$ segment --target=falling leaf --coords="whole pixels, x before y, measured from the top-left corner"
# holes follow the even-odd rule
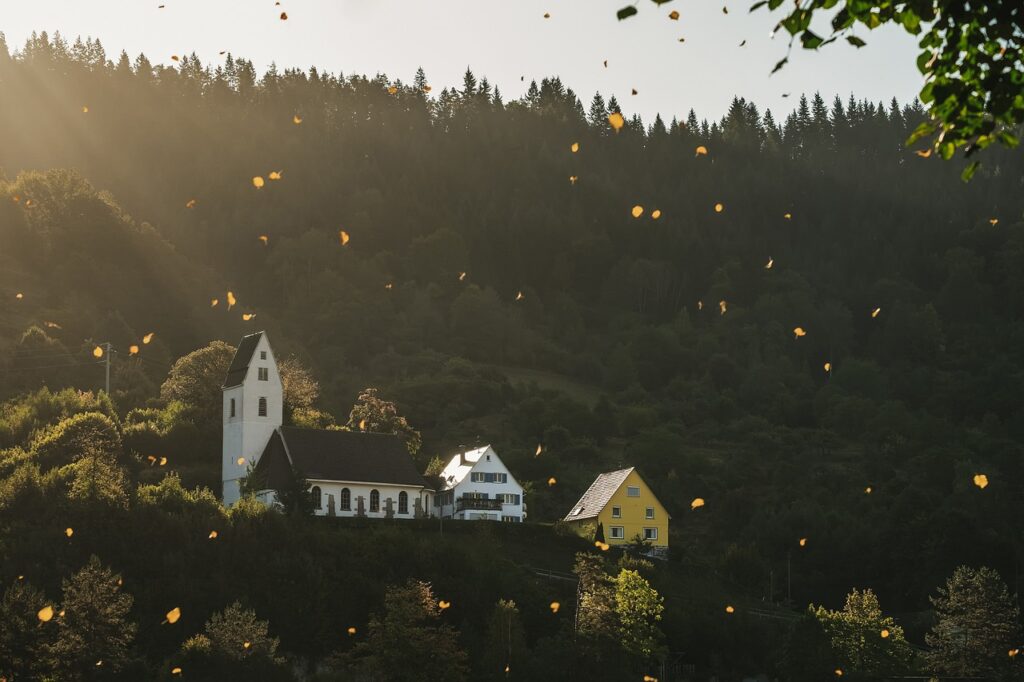
[[[354,636],[357,632],[357,631],[356,627],[351,627],[347,628],[347,634],[350,636]]]
[[[215,307],[219,304],[219,299],[215,298],[212,298],[210,303],[211,307]]]
[[[177,62],[179,61],[179,57],[176,55],[172,55],[171,58],[171,60]]]
[[[516,297],[515,296],[515,301],[519,301],[524,299],[525,297],[522,291],[518,291]]]
[[[682,43],[685,42],[685,38],[684,37],[680,37],[678,40],[678,42]]]
[[[49,321],[44,322],[44,323],[46,327],[51,328],[58,329],[62,329],[61,325],[57,323],[50,321]]]
[[[264,244],[262,245],[267,246],[269,242],[269,237],[266,235],[261,235],[257,238]]]
[[[656,209],[652,211],[651,216],[652,220],[657,220],[661,217],[662,213],[660,209]]]
[[[137,345],[132,345],[130,346],[129,347],[129,355],[135,355],[139,353],[139,346]]]
[[[733,606],[729,605],[727,605],[725,609],[726,613],[732,614],[735,610]]]
[[[19,292],[17,293],[16,293],[15,297],[17,300],[21,300],[24,298],[23,293]]]
[[[607,543],[600,541],[595,541],[595,546],[603,551],[607,551],[609,549],[610,545]]]
[[[350,240],[349,234],[343,230],[339,230],[339,237],[341,245],[343,246],[347,245]]]
[[[268,175],[268,179],[274,181],[281,180],[283,171],[271,171]]]
[[[171,669],[171,674],[174,675],[181,675],[182,673],[182,668],[180,667],[175,667]]]
[[[714,207],[715,212],[718,213],[722,212],[724,209],[724,205],[721,203],[716,203]]]
[[[74,531],[72,527],[67,527],[64,532],[67,537],[70,538],[74,535]]]
[[[186,208],[189,209],[193,209],[196,205],[198,200],[194,199],[190,199],[186,204]]]
[[[783,217],[785,218],[783,219],[789,220],[792,218],[792,214],[790,213],[785,213]]]
[[[226,299],[228,303],[228,311],[236,304],[236,299],[232,291],[228,291],[227,294]]]
[[[243,466],[247,463],[244,457],[238,457],[235,463],[239,466]]]
[[[103,662],[102,659],[100,660],[98,660],[95,664],[96,667],[98,667],[102,666]]]
[[[1008,654],[1010,658],[1012,658],[1016,656],[1020,653],[1020,649],[1019,648],[1015,648],[1010,650],[1009,650]]]
[[[389,282],[385,284],[385,289],[387,289],[389,290],[393,288],[393,283]]]
[[[295,125],[299,125],[303,122],[303,118],[299,115],[295,113],[292,120]]]
[[[94,357],[98,358],[102,358],[104,354],[104,350],[99,346],[96,346],[93,351],[92,353]]]
[[[557,482],[557,481],[555,477],[550,477],[547,482],[549,486],[554,486]]]
[[[164,466],[166,465],[168,460],[167,457],[163,456],[161,457],[160,458],[159,464],[160,466]]]
[[[835,668],[834,674],[837,676],[843,676],[843,672],[842,670],[837,668],[836,670]]]
[[[179,607],[175,607],[166,614],[166,622],[172,624],[176,623],[180,618],[181,612]]]
[[[986,474],[975,474],[973,478],[973,483],[982,490],[989,484],[988,479]]]
[[[208,539],[216,539],[218,536],[218,531],[214,530],[213,530],[208,534]]]
[[[823,366],[825,372],[827,373],[831,372],[832,367],[830,362],[826,361]]]
[[[572,175],[568,177],[571,185],[575,185],[577,181],[578,177],[576,175]]]
[[[739,47],[744,47],[747,41],[744,38],[739,45]]]
[[[392,86],[388,87],[387,92],[391,95],[396,95],[399,89],[395,86]]]
[[[727,311],[728,305],[727,301],[723,300],[719,300],[720,315],[724,315]]]
[[[671,20],[676,21],[678,20],[680,16],[678,11],[674,10],[670,12],[668,16]]]
[[[998,218],[990,218],[988,222],[992,226],[994,226],[998,224],[999,220]]]
[[[880,307],[876,307],[876,308],[872,310],[871,315],[872,318],[875,318],[879,315],[880,311]]]
[[[151,466],[156,464],[157,460],[156,456],[150,455],[146,457],[149,462],[150,462]]]
[[[768,261],[764,267],[766,269],[770,269],[773,267],[774,261],[770,256]]]
[[[865,493],[867,494],[871,494],[872,492],[872,488],[871,486],[867,486],[865,489]]]
[[[282,12],[280,15],[280,20],[284,21],[288,19],[288,16],[286,12]]]
[[[800,338],[806,336],[806,332],[803,328],[798,326],[793,329],[793,331],[795,338]]]
[[[643,678],[643,682],[658,682],[658,678],[655,677],[650,675],[645,674]]]
[[[916,150],[915,153],[918,156],[922,158],[928,158],[932,155],[932,150],[933,149],[929,148],[924,150]]]
[[[144,345],[145,344],[149,344],[152,340],[155,334],[155,332],[150,332],[145,335],[142,340]]]
[[[549,606],[553,614],[558,612],[560,607],[560,603],[556,601],[552,601]]]
[[[364,418],[360,420],[359,424],[359,428],[362,432],[366,430],[367,423],[365,418]]]
[[[551,17],[550,13],[545,12],[543,16],[543,18],[548,19]]]
[[[246,640],[243,644],[243,649],[249,649],[251,646],[251,642],[247,641]]]
[[[701,507],[705,506],[705,499],[698,497],[691,500],[691,511]]]
[[[87,106],[82,106],[82,113],[89,113],[89,107]]]
[[[880,636],[884,639],[889,637],[891,632],[887,629],[882,629],[880,633]]]
[[[631,88],[631,95],[634,96],[638,95],[638,93],[637,89],[633,88],[632,90]]]
[[[614,112],[608,115],[608,121],[612,128],[617,132],[624,126],[625,121],[621,113]]]
[[[252,183],[255,188],[259,189],[263,187],[265,183],[263,176],[254,176],[252,179]]]
[[[47,622],[51,620],[54,614],[54,610],[52,606],[48,605],[40,609],[37,613],[37,618],[43,622]]]
[[[644,212],[644,207],[638,204],[631,208],[631,215],[635,218],[641,217]]]
[[[722,10],[723,14],[728,14],[728,10],[727,6],[723,6]]]
[[[799,546],[804,547],[806,546],[807,542],[807,538],[801,538],[799,541]]]
[[[697,305],[697,307],[699,311],[702,310],[703,306],[703,304],[702,300],[698,300]]]
[[[578,152],[580,148],[580,144],[577,142],[573,142],[570,148],[572,153],[576,153]]]
[[[535,451],[535,457],[540,455],[541,454],[543,450],[543,446],[542,444],[538,444]]]
[[[603,64],[604,68],[607,68],[608,66],[608,60],[603,60]]]
[[[444,600],[440,600],[438,603],[438,607],[442,610],[448,609],[451,605],[450,602]]]
[[[255,316],[255,313],[243,313],[242,316],[243,321],[248,321],[252,320]]]
[[[707,155],[708,151],[706,147],[702,145],[696,147],[695,152],[695,156]]]

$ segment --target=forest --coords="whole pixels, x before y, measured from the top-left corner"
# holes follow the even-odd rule
[[[100,41],[39,34],[17,49],[0,40],[0,677],[11,679],[702,679],[764,674],[783,680],[874,679],[909,672],[1020,680],[1021,517],[1024,512],[1024,163],[1020,151],[992,147],[971,182],[960,181],[960,166],[904,143],[926,114],[919,105],[793,94],[793,111],[772,113],[737,95],[724,118],[710,121],[691,110],[644,123],[613,95],[580,95],[553,75],[512,101],[468,67],[462,87],[434,90],[422,69],[410,79],[272,68],[262,75],[242,56],[204,65],[193,55],[107,55]],[[465,445],[491,443],[526,487],[531,522],[520,528],[319,522],[246,504],[220,507],[220,380],[241,336],[265,329],[296,380],[285,390],[291,424],[342,427],[364,388],[375,387],[423,437],[416,461],[423,470]],[[557,524],[599,471],[636,465],[672,514],[670,560],[653,563],[632,553],[601,553]],[[961,644],[957,619],[988,621],[987,634]],[[566,580],[538,578],[537,568],[561,573]]]

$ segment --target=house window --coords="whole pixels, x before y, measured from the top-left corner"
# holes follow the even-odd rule
[[[621,518],[622,514],[621,513],[621,507],[619,506],[613,506],[612,509],[612,518]]]
[[[370,491],[370,512],[379,512],[380,508],[380,494],[378,490],[374,489]]]
[[[515,523],[522,522],[519,516],[502,515],[501,520],[504,522],[508,522]]]
[[[260,397],[258,404],[258,416],[265,417],[267,416],[267,401],[266,397]]]
[[[258,367],[258,381],[268,381],[268,368],[264,367]]]
[[[484,472],[472,472],[471,477],[471,482],[484,482]]]
[[[520,497],[518,494],[505,493],[497,495],[503,504],[516,505],[520,504]],[[582,511],[582,508],[579,510]]]
[[[624,539],[624,526],[610,526],[609,528],[610,532],[609,537],[612,539]]]
[[[344,511],[351,511],[351,491],[347,488],[343,488],[340,493],[340,509]]]
[[[408,514],[408,494],[404,491],[400,491],[398,499],[398,514]]]
[[[473,472],[471,475],[471,481],[474,482],[497,483],[507,483],[508,475],[504,473]]]
[[[627,497],[640,497],[640,488],[635,486],[628,486],[627,489]]]
[[[658,540],[658,528],[649,528],[645,527],[643,530],[644,534],[644,540]]]
[[[313,486],[311,490],[312,501],[314,509],[321,509],[322,505],[322,492],[320,486]]]
[[[236,416],[236,401],[233,397],[230,400],[230,417],[233,418]]]
[[[645,518],[648,519],[654,519],[655,517],[655,509],[652,507],[647,507],[645,511]]]
[[[267,358],[267,351],[261,351],[260,354],[260,359],[262,360],[266,360]]]

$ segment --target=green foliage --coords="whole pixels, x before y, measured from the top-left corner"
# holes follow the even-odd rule
[[[1006,585],[995,570],[985,567],[975,569],[965,566],[959,566],[931,600],[934,607],[937,621],[925,638],[929,648],[925,655],[926,664],[929,670],[937,674],[965,677],[991,677],[995,679],[1010,679],[1015,667],[1013,659],[1006,654],[1019,646],[1020,636],[1019,610],[1009,594]]]
[[[808,610],[820,623],[831,644],[831,649],[840,669],[857,676],[872,677],[897,675],[906,673],[913,653],[905,639],[902,627],[896,625],[892,617],[884,616],[876,596],[869,588],[862,591],[855,589],[848,594],[843,611],[831,611],[820,606],[815,609],[812,605]]]
[[[477,679],[492,680],[496,682],[508,679],[528,679],[522,674],[529,664],[530,658],[519,610],[514,601],[501,599],[497,603],[487,622],[483,652],[477,667],[480,675]]]
[[[83,412],[62,420],[57,424],[38,433],[31,443],[31,450],[38,463],[45,469],[77,462],[82,459],[104,458],[112,462],[118,461],[122,455],[122,441],[117,425],[106,415],[96,412]]]
[[[311,490],[311,485],[303,473],[293,468],[286,487],[276,491],[277,495],[277,505],[285,514],[295,516],[310,516],[314,510],[314,503]],[[245,489],[251,491],[251,487],[247,482]]]
[[[195,421],[201,433],[212,434],[219,430],[222,417],[222,395],[221,388],[236,349],[221,341],[215,341],[179,359],[175,362],[160,389],[160,398],[167,402],[176,401],[188,406],[196,413]]]
[[[619,636],[623,648],[627,653],[643,658],[649,658],[660,648],[663,636],[658,626],[664,610],[663,599],[637,571],[622,568],[615,580],[615,611],[619,624]]]
[[[25,580],[17,580],[8,586],[0,599],[0,677],[15,680],[35,678],[44,671],[44,659],[47,645],[52,633],[50,628],[41,626],[37,618],[38,611],[47,605],[45,595]]]

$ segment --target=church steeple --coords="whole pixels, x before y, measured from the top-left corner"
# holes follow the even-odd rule
[[[225,505],[231,505],[240,498],[239,484],[250,463],[256,465],[271,435],[283,423],[283,389],[276,362],[265,331],[243,337],[223,384],[222,498]]]

